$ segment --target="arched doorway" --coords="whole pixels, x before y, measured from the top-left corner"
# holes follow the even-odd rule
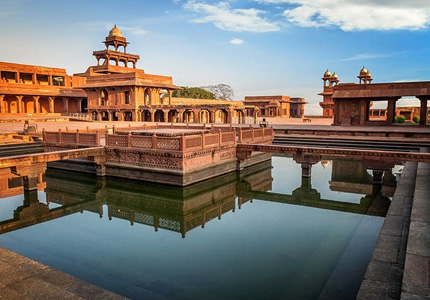
[[[127,111],[123,113],[124,119],[124,121],[131,121],[133,120],[133,116],[131,111]]]
[[[141,120],[145,122],[150,122],[151,120],[151,114],[149,110],[143,110],[141,116]]]
[[[109,121],[109,113],[107,111],[103,111],[102,113],[101,111],[101,121]]]
[[[17,113],[18,111],[18,102],[15,96],[6,96],[4,100],[6,108],[6,113]]]
[[[184,113],[184,117],[183,119],[185,123],[193,123],[195,122],[194,117],[194,112],[191,110],[186,110]]]
[[[164,122],[164,112],[161,110],[157,110],[155,113],[154,117],[154,121],[157,122]]]
[[[179,115],[178,111],[174,110],[170,110],[168,114],[168,122],[176,122],[174,123],[178,122],[178,119]]]
[[[114,121],[118,121],[118,115],[119,113],[115,111],[111,112],[111,120]]]
[[[204,109],[205,110],[201,110],[199,114],[199,122],[202,123],[210,123],[210,113],[209,111]]]
[[[215,118],[214,123],[227,123],[227,112],[225,110],[221,109],[215,112]]]
[[[96,111],[93,111],[91,115],[92,116],[92,120],[94,121],[98,121],[98,115]]]

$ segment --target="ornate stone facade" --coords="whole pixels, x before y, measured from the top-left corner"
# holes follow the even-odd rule
[[[73,88],[79,85],[81,85],[85,82],[85,78],[74,76],[68,76],[64,69],[44,67],[11,63],[0,62],[0,115],[4,116],[9,115],[43,115],[55,113],[80,113],[85,111],[87,104],[86,100],[87,96],[84,90]]]
[[[247,116],[258,117],[285,117],[304,118],[304,108],[306,103],[304,98],[291,98],[288,96],[280,95],[282,96],[246,96],[244,101],[245,109],[246,107]]]

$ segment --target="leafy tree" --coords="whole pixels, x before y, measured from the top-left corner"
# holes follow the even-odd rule
[[[205,89],[197,87],[189,87],[185,86],[178,90],[175,90],[172,95],[173,97],[182,98],[188,98],[207,99],[215,99],[215,95],[209,91]]]
[[[229,85],[225,84],[219,84],[215,85],[210,85],[202,88],[214,94],[216,98],[217,99],[232,100],[234,96],[234,92],[232,88]]]

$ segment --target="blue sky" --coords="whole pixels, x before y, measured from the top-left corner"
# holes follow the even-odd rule
[[[306,114],[323,114],[317,103],[323,100],[318,94],[322,89],[322,76],[326,69],[337,73],[341,82],[358,82],[357,76],[363,65],[371,72],[375,82],[410,81],[430,81],[430,0],[300,0],[210,1],[190,0],[90,1],[0,0],[0,61],[65,68],[69,74],[84,72],[88,66],[97,64],[91,51],[104,49],[102,42],[115,23],[120,28],[129,42],[128,52],[142,56],[137,65],[148,73],[172,76],[176,85],[199,86],[223,83],[229,84],[235,90],[235,99],[242,100],[245,95],[288,95],[294,97],[304,97],[309,102]]]

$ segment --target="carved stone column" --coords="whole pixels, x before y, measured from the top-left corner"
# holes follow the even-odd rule
[[[64,112],[67,113],[69,112],[69,98],[67,97],[62,97],[63,102]]]
[[[427,104],[428,98],[419,98],[420,100],[420,120],[419,125],[426,125],[427,113],[427,108],[428,108]]]
[[[5,113],[6,111],[4,108],[4,101],[5,95],[0,95],[0,113]]]
[[[22,95],[18,95],[16,96],[17,102],[17,113],[21,113],[22,111],[22,100],[23,96]]]
[[[49,102],[49,113],[53,113],[55,112],[54,105],[54,97],[47,97]]]
[[[39,113],[39,100],[40,96],[33,96],[34,107],[34,111],[35,113]]]

